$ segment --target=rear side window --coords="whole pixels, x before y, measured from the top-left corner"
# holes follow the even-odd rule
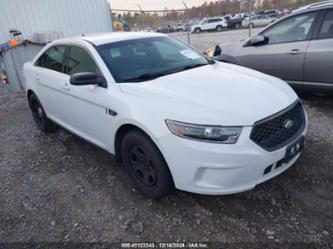
[[[326,12],[324,18],[322,25],[320,29],[319,36],[318,38],[322,39],[329,38],[333,38],[333,10],[330,10]]]
[[[209,20],[209,23],[214,23],[220,21],[217,19],[213,19]]]
[[[77,73],[84,72],[99,73],[98,67],[97,66],[95,62],[87,51],[79,47],[71,47],[67,63],[68,71],[67,73],[70,75]]]
[[[59,72],[64,72],[62,71],[63,67],[63,62],[65,51],[65,46],[56,46],[47,50],[40,58],[37,62],[37,65],[41,67],[53,70]]]

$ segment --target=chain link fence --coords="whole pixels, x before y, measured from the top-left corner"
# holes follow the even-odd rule
[[[190,43],[191,33],[191,27],[196,24],[198,24],[202,19],[210,17],[225,17],[227,20],[236,16],[246,16],[250,13],[254,14],[259,13],[264,13],[265,11],[274,9],[283,12],[288,13],[294,9],[317,1],[319,0],[244,0],[232,1],[228,0],[224,1],[208,1],[199,6],[194,7],[188,6],[191,2],[187,0],[183,1],[180,0],[178,6],[184,6],[184,8],[172,9],[165,7],[161,9],[150,10],[145,10],[143,6],[137,5],[137,9],[113,9],[111,4],[112,15],[113,19],[113,31],[154,31],[171,34],[174,36],[180,36],[183,38],[185,32],[189,33],[186,40]],[[160,5],[163,6],[163,1]]]

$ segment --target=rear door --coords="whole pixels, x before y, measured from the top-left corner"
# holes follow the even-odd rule
[[[333,22],[333,9],[329,9],[323,13],[315,39],[310,42],[307,52],[305,56],[304,73],[304,84],[312,85],[313,84],[318,86],[327,87],[333,87]]]
[[[205,20],[207,21],[203,21],[201,25],[201,29],[204,30],[209,30],[210,28],[209,24],[209,20]]]
[[[258,26],[264,26],[268,24],[269,23],[267,18],[264,16],[258,16],[258,21],[257,19]]]
[[[59,121],[58,116],[58,112],[60,111],[59,102],[61,102],[61,83],[66,81],[70,78],[64,73],[64,69],[63,62],[65,57],[65,53],[66,47],[61,45],[50,48],[39,58],[35,64],[35,69],[33,77],[37,85],[38,90],[37,94],[46,112],[48,117],[56,121]]]
[[[209,30],[212,30],[216,28],[216,25],[217,27],[219,23],[217,23],[221,21],[221,19],[211,19],[208,21],[209,25],[208,23],[209,27]]]
[[[259,20],[257,16],[253,16],[252,18],[251,16],[251,23],[249,25],[253,24],[255,27],[259,26]]]
[[[309,12],[290,17],[279,22],[262,32],[261,34],[269,38],[268,44],[257,46],[245,46],[242,51],[241,64],[254,69],[280,78],[292,83],[299,82],[300,84],[303,80],[303,68],[305,53],[312,35],[314,25],[318,12]]]

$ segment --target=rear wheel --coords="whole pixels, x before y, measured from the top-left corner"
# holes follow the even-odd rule
[[[220,32],[223,31],[223,27],[221,26],[217,26],[216,29],[216,31]]]
[[[251,28],[254,28],[255,27],[254,23],[249,24],[251,25]]]
[[[39,129],[45,132],[52,132],[56,130],[57,130],[57,126],[49,119],[48,119],[42,106],[39,100],[35,94],[31,94],[31,95],[29,98],[29,105],[32,112],[33,117]]]
[[[144,195],[153,199],[159,199],[171,193],[175,189],[172,177],[168,167],[161,153],[149,137],[142,132],[134,130],[126,134],[121,143],[121,157],[124,165],[128,173],[136,188]]]

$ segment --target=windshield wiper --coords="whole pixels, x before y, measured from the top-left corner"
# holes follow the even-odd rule
[[[121,80],[124,82],[138,82],[150,80],[155,79],[159,77],[165,76],[167,74],[165,73],[148,73],[140,75],[137,77]]]
[[[152,80],[166,75],[183,71],[198,67],[216,63],[214,61],[210,61],[207,63],[200,63],[196,64],[188,65],[184,67],[179,70],[172,71],[161,73],[146,73],[133,78],[123,79],[122,82],[138,82]]]
[[[210,64],[208,63],[199,63],[201,64],[196,64],[188,65],[184,67],[183,67],[181,71],[183,71],[191,69],[198,67],[204,66]]]

